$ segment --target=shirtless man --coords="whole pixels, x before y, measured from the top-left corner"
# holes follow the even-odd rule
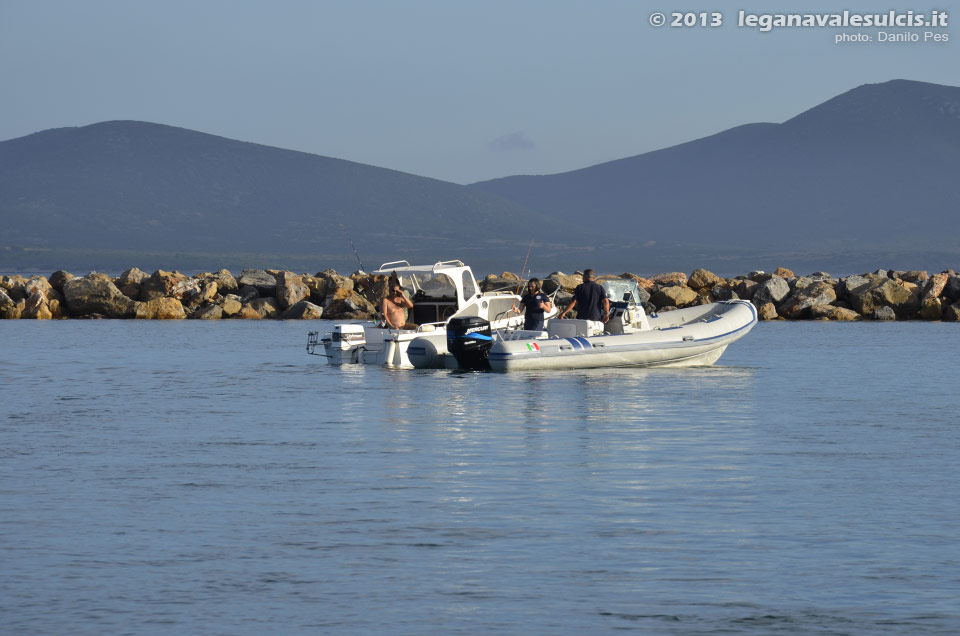
[[[415,324],[406,322],[405,312],[404,309],[412,309],[414,305],[411,300],[406,297],[398,281],[390,280],[390,292],[383,298],[381,310],[387,324],[391,328],[397,329],[416,330],[418,326]]]

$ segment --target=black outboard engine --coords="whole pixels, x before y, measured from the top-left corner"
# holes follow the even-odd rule
[[[490,323],[485,319],[478,317],[451,318],[446,325],[447,332],[447,349],[456,358],[459,369],[480,370],[490,370],[488,356],[493,343]]]

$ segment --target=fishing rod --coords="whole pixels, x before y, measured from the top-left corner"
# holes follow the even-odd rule
[[[361,271],[366,272],[362,264],[362,261],[352,240],[349,234],[342,223],[340,223],[339,227],[346,237],[358,261],[359,265]]]
[[[518,286],[516,293],[518,296],[522,286],[524,274],[528,260],[530,254],[533,246],[534,239],[532,238],[525,258],[522,267],[519,281]]]
[[[523,263],[517,289],[514,295],[519,295],[523,285],[523,278],[529,256],[531,252],[534,240],[532,238],[529,247]],[[513,311],[519,314],[519,310],[517,307],[515,300],[514,303],[510,310],[506,311]]]

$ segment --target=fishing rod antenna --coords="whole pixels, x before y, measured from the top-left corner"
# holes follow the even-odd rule
[[[343,232],[349,243],[355,256],[356,256],[359,266],[361,273],[366,271],[363,266],[362,261],[354,244],[349,234],[342,223],[339,223],[339,229]]]

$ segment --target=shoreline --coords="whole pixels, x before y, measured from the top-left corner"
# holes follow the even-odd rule
[[[133,267],[116,277],[94,272],[80,277],[60,269],[48,276],[0,276],[0,319],[202,319],[295,319],[372,320],[386,284],[386,277],[357,272],[346,276],[330,269],[311,275],[273,269],[245,269],[237,276],[225,269],[188,276],[175,271],[158,270],[150,274]],[[761,320],[903,321],[908,320],[960,322],[960,277],[952,269],[941,272],[881,270],[836,278],[823,271],[800,277],[784,267],[771,273],[755,271],[728,279],[701,268],[690,272],[665,272],[646,277],[630,273],[606,274],[598,278],[631,278],[638,282],[644,307],[650,313],[733,299],[750,300],[757,308]],[[556,292],[557,304],[565,305],[582,276],[555,272],[543,278],[545,291]],[[486,276],[478,282],[482,291],[514,289],[521,283],[518,275],[506,272]]]

